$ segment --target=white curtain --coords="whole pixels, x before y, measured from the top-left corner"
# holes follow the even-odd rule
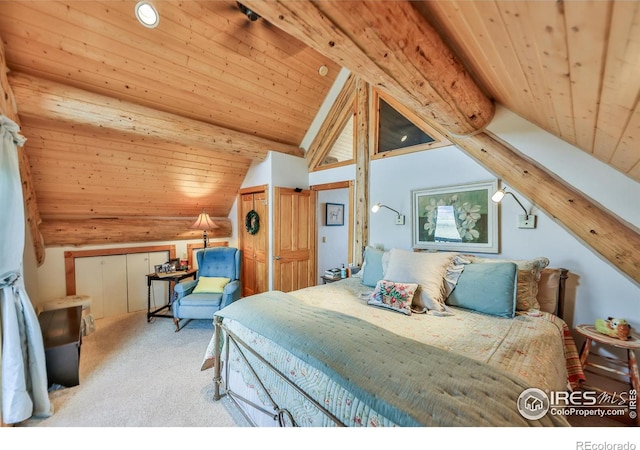
[[[25,223],[23,197],[19,169],[17,147],[24,144],[25,138],[19,135],[19,126],[4,115],[0,115],[0,302],[2,357],[0,380],[2,385],[2,418],[5,423],[10,424],[21,422],[33,416],[44,417],[52,415],[53,409],[48,396],[46,366],[42,334],[36,314],[26,291],[22,275],[23,255],[25,236]]]

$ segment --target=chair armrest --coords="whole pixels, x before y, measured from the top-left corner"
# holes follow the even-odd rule
[[[224,289],[223,292],[222,302],[220,307],[222,308],[226,306],[239,299],[241,294],[240,285],[240,280],[234,280],[227,284]]]
[[[174,292],[176,296],[176,300],[177,300],[191,293],[197,284],[197,280],[191,280],[178,283],[174,286]]]

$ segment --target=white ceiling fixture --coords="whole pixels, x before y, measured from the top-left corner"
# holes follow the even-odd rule
[[[159,15],[157,11],[154,6],[150,3],[146,1],[141,1],[136,4],[135,9],[135,13],[136,17],[140,23],[144,26],[148,28],[154,28],[158,26],[159,20]]]

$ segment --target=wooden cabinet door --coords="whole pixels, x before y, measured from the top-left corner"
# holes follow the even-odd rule
[[[146,310],[148,295],[147,274],[154,272],[154,266],[165,263],[169,260],[169,252],[153,252],[151,253],[134,253],[126,255],[127,265],[127,311],[132,312]],[[158,282],[153,282],[151,288],[151,302],[156,308],[166,304],[168,299],[168,283],[163,281]]]
[[[91,312],[95,319],[127,313],[127,288],[126,255],[113,255],[81,258],[77,260],[75,267],[76,285],[76,294],[81,295],[87,295],[91,297]]]
[[[103,294],[104,317],[108,317],[115,316],[127,313],[127,285],[126,281],[127,277],[126,268],[126,255],[116,255],[112,256],[107,256],[103,257],[102,270]]]
[[[311,191],[286,188],[275,188],[274,197],[274,219],[273,223],[274,231],[274,272],[273,289],[287,292],[315,285],[315,196],[311,196]]]
[[[104,318],[102,275],[102,261],[103,257],[98,256],[96,257],[86,257],[77,259],[75,265],[75,277],[76,283],[75,287],[77,295],[88,295],[91,299],[91,313],[94,319]]]
[[[268,291],[268,267],[267,263],[268,251],[268,207],[266,191],[241,193],[240,202],[239,235],[239,247],[242,252],[242,267],[241,271],[242,295],[247,296]],[[251,210],[257,211],[259,219],[259,228],[256,234],[250,234],[245,228],[245,218]]]

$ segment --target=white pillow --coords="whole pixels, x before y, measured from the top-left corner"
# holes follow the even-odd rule
[[[389,255],[389,264],[384,278],[390,281],[408,283],[416,283],[421,287],[414,297],[413,304],[414,310],[431,310],[443,312],[447,309],[443,304],[447,294],[444,280],[449,266],[457,253],[453,252],[439,252],[433,253],[415,252],[399,249],[391,249]]]

